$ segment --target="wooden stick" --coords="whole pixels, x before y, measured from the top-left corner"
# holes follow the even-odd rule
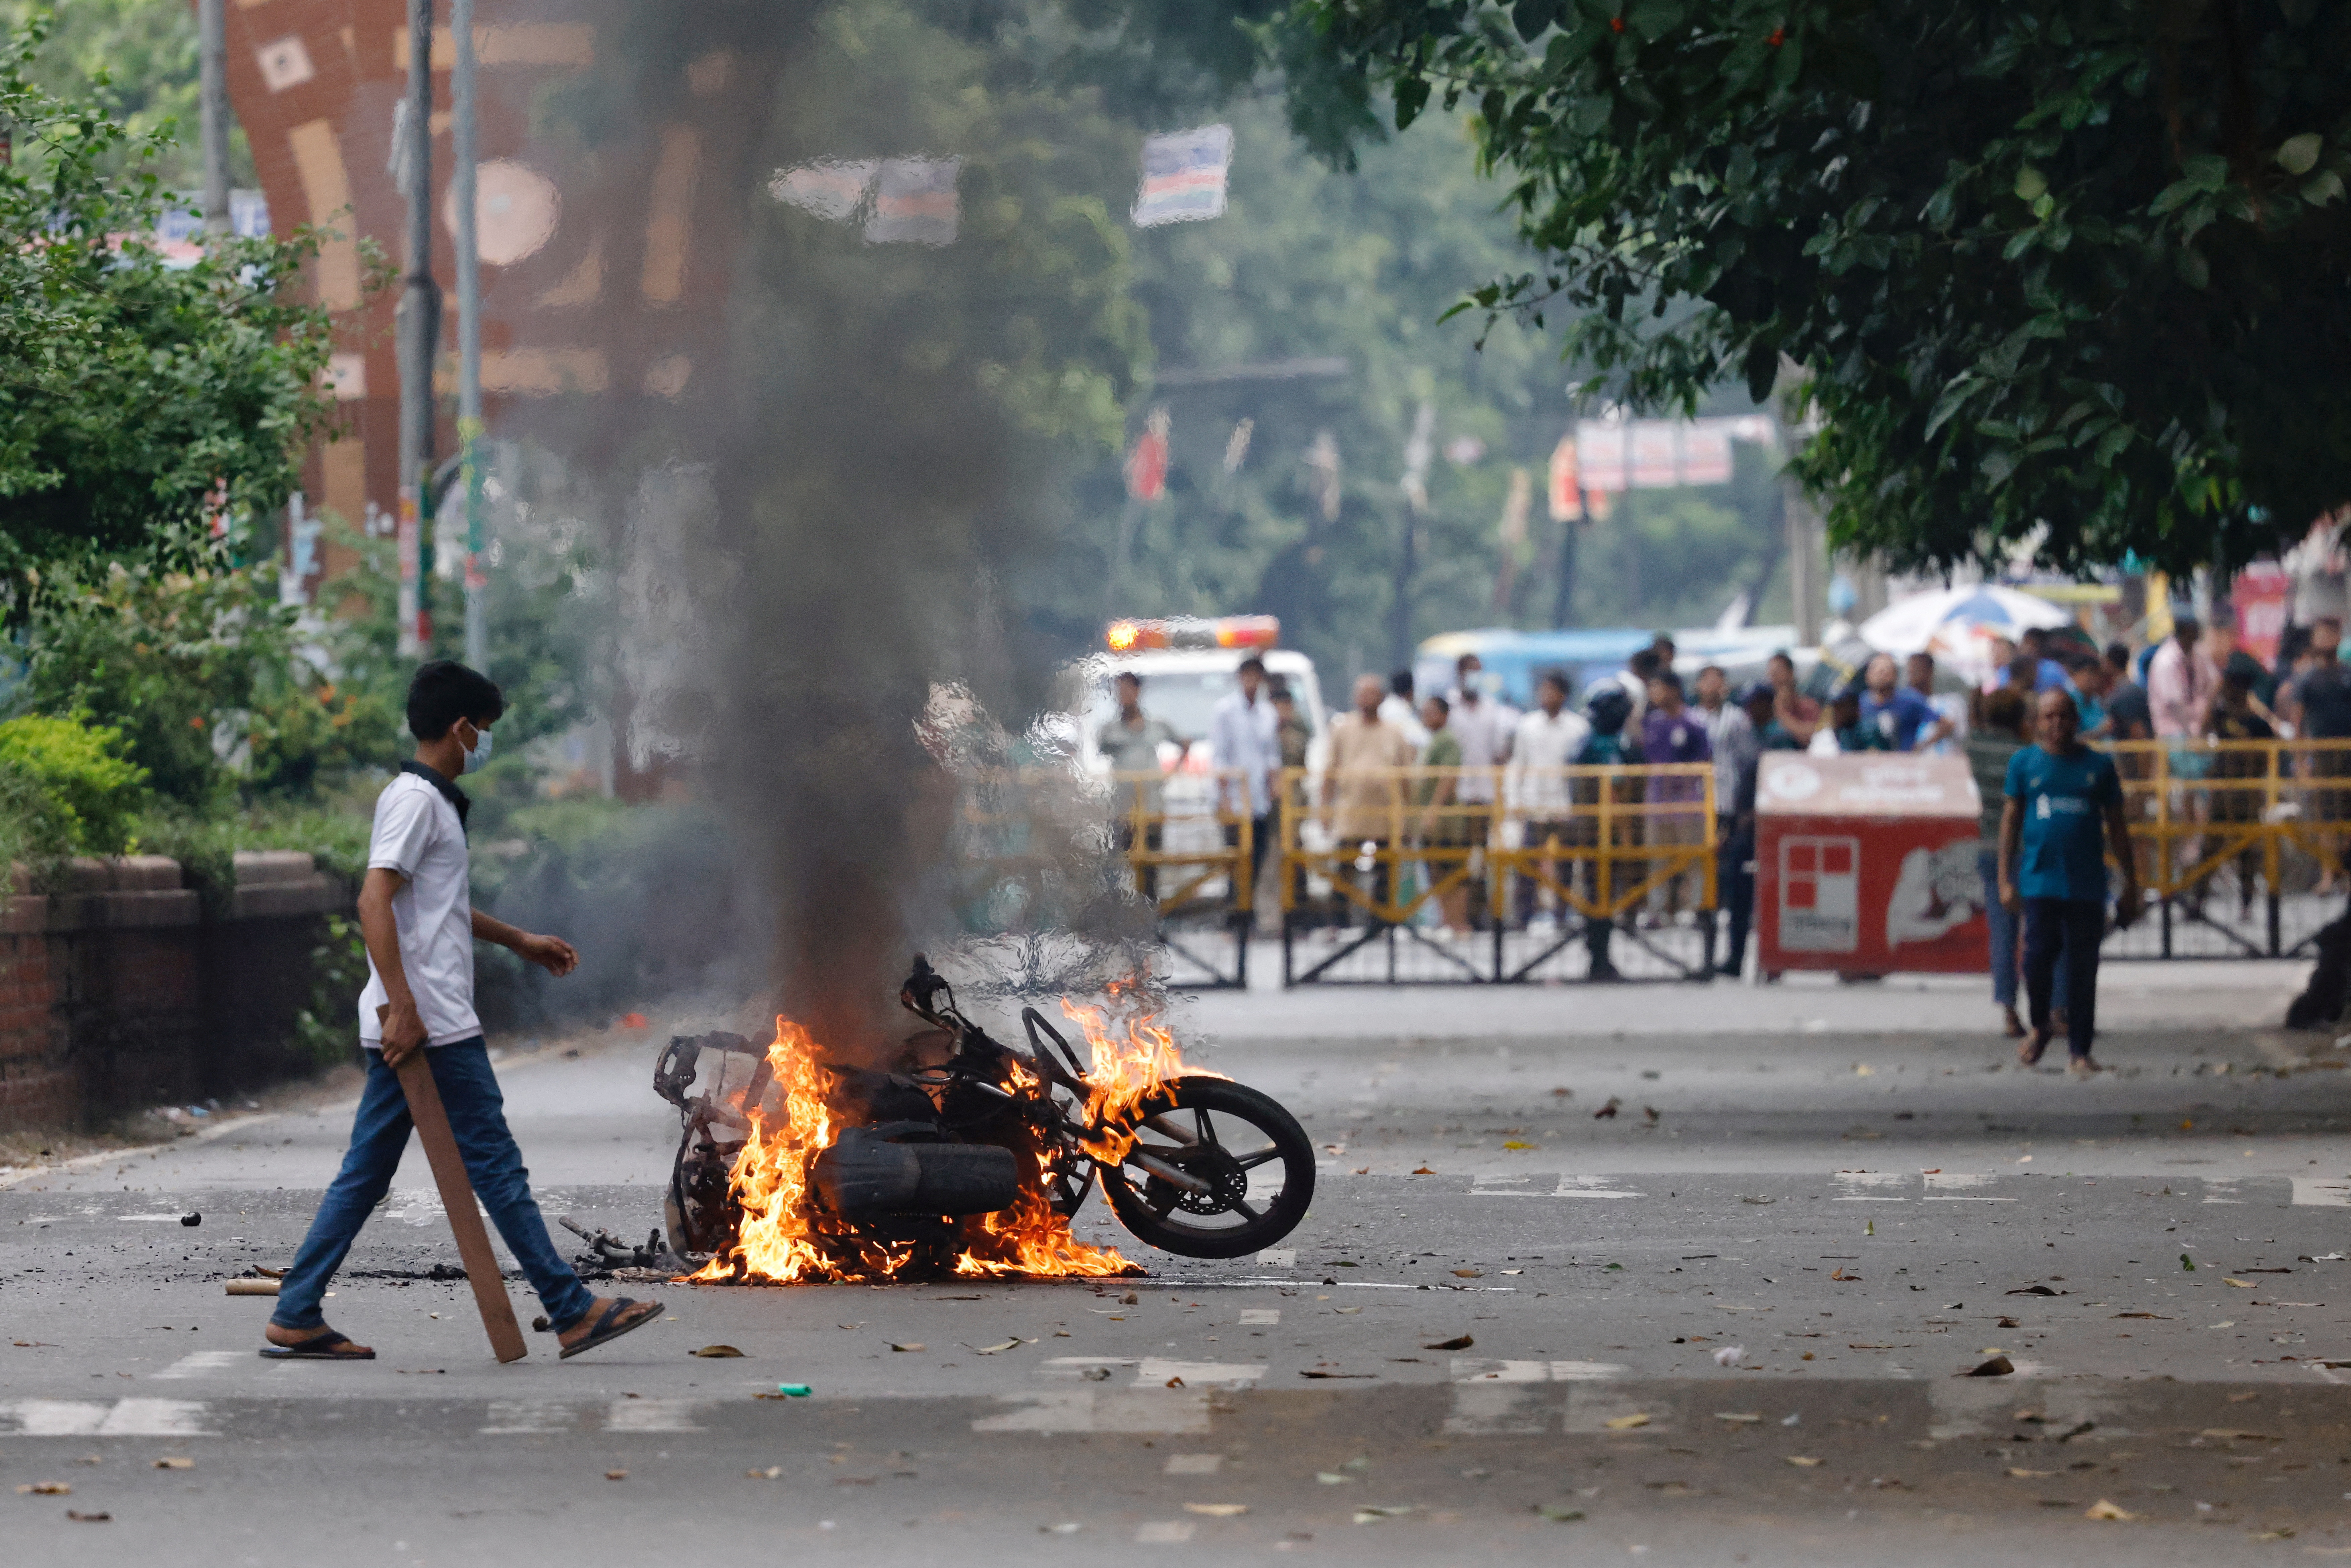
[[[418,1048],[396,1069],[417,1134],[423,1143],[496,1360],[503,1364],[523,1359],[528,1353],[442,1102],[426,1060],[426,1048]]]

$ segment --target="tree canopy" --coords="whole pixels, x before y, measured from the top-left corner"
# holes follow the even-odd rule
[[[2166,569],[2238,564],[2351,498],[2351,81],[2334,64],[2351,57],[2351,7],[2314,0],[1301,0],[1269,34],[1317,64],[1314,92],[1292,110],[1326,149],[1361,140],[1384,91],[1399,130],[1437,101],[1474,110],[1477,140],[1543,264],[1476,287],[1472,308],[1563,318],[1563,346],[1585,374],[1642,405],[1687,404],[1726,378],[1762,396],[1792,361],[1819,428],[1797,467],[1827,499],[1834,537],[1910,566],[2001,556],[2022,545],[2061,570],[2138,558]]]
[[[203,539],[215,517],[250,517],[280,506],[295,483],[301,449],[332,407],[319,386],[329,348],[327,313],[297,300],[293,285],[316,243],[306,231],[283,238],[224,240],[187,265],[167,260],[148,240],[165,199],[153,164],[169,149],[171,127],[134,133],[95,103],[57,97],[36,83],[32,67],[47,26],[38,16],[0,44],[0,122],[12,140],[12,158],[0,167],[0,574],[18,575],[46,559],[144,550],[170,539]]]

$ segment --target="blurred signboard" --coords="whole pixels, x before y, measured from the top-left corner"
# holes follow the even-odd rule
[[[1171,223],[1213,219],[1225,212],[1233,134],[1228,125],[1214,124],[1189,131],[1147,137],[1144,144],[1142,184],[1132,215],[1136,226],[1156,226]]]

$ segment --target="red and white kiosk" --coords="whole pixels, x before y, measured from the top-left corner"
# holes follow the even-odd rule
[[[1770,751],[1761,758],[1757,789],[1756,930],[1761,970],[1766,979],[1800,968],[1869,976],[1900,972],[1986,972],[1990,960],[1980,857],[1979,794],[1963,757],[1871,753],[1825,756]]]

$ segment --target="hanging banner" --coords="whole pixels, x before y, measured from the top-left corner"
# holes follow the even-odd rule
[[[1144,143],[1142,183],[1131,217],[1137,226],[1156,226],[1176,222],[1209,220],[1222,214],[1226,208],[1228,178],[1233,139],[1229,125],[1215,124],[1190,131],[1148,137]]]
[[[2274,664],[2288,619],[2294,580],[2276,562],[2260,561],[2247,566],[2235,579],[2230,592],[2241,646],[2266,666]]]
[[[1127,492],[1134,500],[1154,503],[1164,497],[1169,459],[1170,418],[1165,407],[1154,409],[1146,420],[1146,429],[1129,454],[1126,465]]]
[[[1553,449],[1550,461],[1548,481],[1549,517],[1556,523],[1581,519],[1584,513],[1579,478],[1577,436],[1571,434],[1562,436]]]

